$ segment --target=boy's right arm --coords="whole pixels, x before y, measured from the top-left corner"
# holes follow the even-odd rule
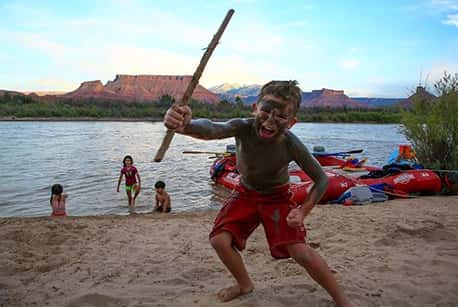
[[[165,113],[164,122],[165,126],[170,129],[175,129],[175,132],[201,139],[218,139],[236,136],[238,134],[239,130],[246,122],[244,119],[233,119],[223,123],[216,123],[207,119],[202,119],[192,120],[192,112],[188,105],[183,106],[174,105]]]

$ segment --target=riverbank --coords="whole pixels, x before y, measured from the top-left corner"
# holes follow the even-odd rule
[[[262,227],[258,228],[250,239],[243,255],[257,288],[252,294],[224,304],[217,302],[215,291],[233,282],[208,243],[208,234],[217,211],[199,211],[185,213],[55,218],[0,218],[0,305],[11,306],[289,306],[334,306],[327,294],[291,260],[274,260],[270,257]],[[317,206],[307,219],[308,241],[327,261],[340,282],[357,306],[453,306],[458,300],[458,196],[443,197],[435,196],[412,199],[401,199],[364,206]]]

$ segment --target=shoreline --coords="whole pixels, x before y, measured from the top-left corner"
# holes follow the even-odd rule
[[[242,256],[256,287],[253,293],[226,303],[220,303],[214,293],[234,282],[207,241],[217,210],[208,209],[194,212],[180,212],[167,214],[151,213],[126,216],[113,215],[57,218],[45,217],[0,218],[0,306],[160,306],[239,307],[262,306],[284,307],[315,306],[334,306],[330,296],[292,260],[274,260],[270,255],[262,227],[258,227],[249,239]],[[306,219],[307,241],[326,261],[339,282],[356,306],[454,306],[458,299],[458,196],[432,196],[412,199],[400,199],[360,206],[321,205],[314,208]]]

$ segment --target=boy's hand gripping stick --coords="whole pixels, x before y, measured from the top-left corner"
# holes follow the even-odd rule
[[[186,105],[191,97],[194,90],[198,83],[204,69],[210,57],[217,45],[222,35],[234,12],[231,8],[227,13],[224,19],[217,32],[213,37],[205,52],[202,57],[200,62],[196,70],[193,75],[191,80],[187,87],[185,92],[179,104]],[[175,131],[174,129],[167,129],[166,135],[163,137],[162,143],[155,156],[154,159],[155,162],[161,162],[165,154],[169,147],[174,135]]]

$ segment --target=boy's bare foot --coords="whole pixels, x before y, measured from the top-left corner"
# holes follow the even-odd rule
[[[248,288],[244,289],[240,288],[237,284],[233,286],[221,289],[217,294],[218,298],[223,302],[227,302],[236,298],[240,296],[245,295],[252,292],[255,288],[252,286]]]

